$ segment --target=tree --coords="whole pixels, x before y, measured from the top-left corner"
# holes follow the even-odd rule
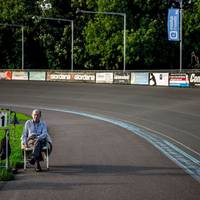
[[[108,1],[102,0],[73,0],[69,1],[63,0],[0,0],[0,23],[17,24],[24,25],[25,29],[24,33],[25,43],[25,68],[33,68],[70,69],[71,57],[71,30],[70,23],[46,20],[33,20],[31,16],[37,16],[51,18],[74,19],[74,69],[98,69],[102,70],[107,69],[123,69],[123,59],[124,55],[123,48],[123,17],[116,15],[90,14],[82,14],[77,16],[76,12],[77,8],[99,12],[109,12],[126,13],[127,17],[126,36],[126,69],[132,70],[137,69],[178,69],[179,65],[179,42],[169,42],[167,39],[167,13],[169,5],[167,0],[148,0],[144,2],[143,0],[112,0]],[[187,3],[190,1],[184,0],[183,25],[183,67],[187,67],[190,65],[192,52],[199,56],[200,52],[200,45],[198,42],[200,31],[200,0],[192,0],[191,4]],[[21,68],[21,29],[17,27],[11,27],[0,25],[0,67]],[[51,5],[50,7],[45,5]]]

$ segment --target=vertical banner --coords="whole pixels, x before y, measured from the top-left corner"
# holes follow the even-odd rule
[[[180,11],[179,9],[171,8],[169,9],[168,10],[168,40],[171,41],[180,41]]]

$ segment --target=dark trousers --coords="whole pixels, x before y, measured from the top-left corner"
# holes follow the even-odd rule
[[[37,140],[34,145],[33,154],[32,152],[33,158],[37,161],[43,160],[42,159],[42,154],[41,156],[42,149],[46,144],[46,139],[42,139],[44,140]]]

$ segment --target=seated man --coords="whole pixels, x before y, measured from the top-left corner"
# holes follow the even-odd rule
[[[37,109],[36,109],[32,111],[32,120],[27,120],[25,124],[21,139],[22,141],[22,146],[23,144],[24,148],[31,147],[33,148],[32,156],[30,162],[30,164],[35,165],[36,162],[36,171],[38,172],[42,170],[40,165],[41,155],[42,148],[45,146],[47,141],[48,141],[49,137],[46,123],[45,122],[40,120],[41,116],[41,111]]]

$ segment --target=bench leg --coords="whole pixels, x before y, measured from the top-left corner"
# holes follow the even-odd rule
[[[26,161],[27,163],[26,156],[26,150],[24,148],[24,171],[26,168]]]
[[[48,148],[46,150],[46,160],[47,158],[46,163],[47,161],[46,165],[47,163],[47,169],[49,169],[49,161]]]

